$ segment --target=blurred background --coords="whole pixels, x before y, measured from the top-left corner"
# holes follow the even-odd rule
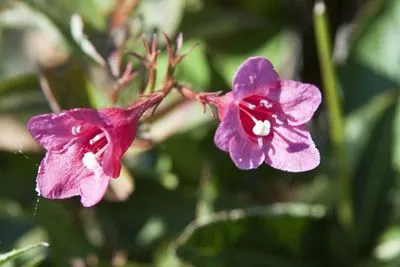
[[[297,267],[329,266],[390,267],[400,266],[400,195],[398,183],[400,166],[400,112],[398,108],[400,76],[400,0],[326,0],[329,39],[315,37],[315,29],[322,29],[323,15],[314,20],[312,0],[59,0],[0,0],[0,266],[246,266]],[[146,71],[135,58],[126,55],[127,50],[142,53],[141,34],[163,33],[174,39],[180,31],[184,36],[184,50],[199,44],[179,66],[176,75],[178,81],[188,83],[197,91],[229,91],[235,69],[249,56],[265,56],[273,62],[281,77],[315,84],[321,88],[325,99],[309,127],[323,159],[319,167],[310,172],[294,174],[275,170],[265,165],[253,171],[239,171],[227,154],[218,150],[212,140],[218,122],[203,111],[199,103],[184,101],[177,93],[172,93],[154,116],[141,125],[138,138],[126,154],[121,177],[113,181],[104,200],[92,208],[82,208],[78,198],[60,201],[50,201],[37,196],[35,189],[37,169],[44,152],[32,139],[26,129],[26,121],[33,115],[76,107],[104,107],[108,105],[111,88],[129,61],[140,74],[123,92],[115,105],[126,105],[136,98],[145,81]],[[166,69],[165,46],[160,35],[159,46],[162,52],[158,61],[159,84]],[[328,89],[338,92],[337,97],[327,98]],[[341,111],[333,114],[335,103],[339,103]],[[328,57],[322,57],[317,51],[328,51]]]

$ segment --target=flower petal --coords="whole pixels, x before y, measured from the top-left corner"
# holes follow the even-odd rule
[[[234,98],[238,100],[254,94],[259,95],[265,95],[269,88],[276,88],[276,85],[279,80],[279,76],[275,71],[271,62],[263,57],[250,57],[243,63],[239,67],[233,79],[233,86],[232,91]]]
[[[52,149],[57,150],[63,149],[65,145],[71,142],[74,137],[72,129],[77,124],[75,119],[68,115],[68,113],[61,113],[59,114],[45,114],[32,117],[28,122],[28,128],[33,138],[43,147],[48,150]]]
[[[288,124],[294,126],[301,125],[309,121],[319,106],[321,102],[321,92],[316,86],[309,84],[293,81],[281,81],[281,89],[279,94],[269,95],[269,97],[274,101],[280,103],[280,107],[284,115],[287,119]]]
[[[253,169],[257,168],[264,161],[265,157],[264,153],[258,148],[257,144],[248,139],[242,138],[238,134],[231,139],[229,146],[229,151],[231,158],[237,167],[244,170]]]
[[[240,134],[240,129],[241,127],[239,119],[239,115],[238,108],[232,104],[225,108],[224,112],[224,116],[216,131],[214,138],[214,141],[217,147],[223,151],[229,152],[229,144],[232,138],[236,135]]]
[[[141,114],[136,112],[133,110],[126,111],[128,110],[113,108],[108,108],[110,109],[105,109],[100,112],[103,117],[107,118],[110,122],[108,127],[106,127],[106,135],[110,146],[105,152],[103,156],[102,163],[103,168],[105,173],[110,176],[115,178],[119,176],[121,168],[121,164],[120,161],[122,156],[126,151],[135,138],[137,126],[137,122]]]
[[[66,145],[72,142],[75,137],[84,132],[94,125],[102,128],[105,125],[99,116],[97,111],[93,109],[87,109],[83,108],[81,109],[75,109],[56,114],[45,114],[32,117],[28,122],[28,128],[35,140],[43,147],[47,150],[52,150],[59,151],[65,148]]]
[[[299,172],[311,170],[318,166],[320,162],[320,155],[305,125],[295,127],[289,127],[283,126],[274,128],[273,136],[269,147],[266,151],[267,155],[265,161],[270,166],[281,170],[293,172]]]
[[[80,195],[82,204],[87,207],[92,206],[99,202],[104,195],[108,185],[110,177],[104,174],[104,173],[99,165],[94,169],[90,169],[84,165],[81,146],[73,145],[61,153],[56,153],[51,151],[50,150],[42,161],[39,170],[37,180],[37,184],[40,194],[46,198],[53,199],[64,199]]]

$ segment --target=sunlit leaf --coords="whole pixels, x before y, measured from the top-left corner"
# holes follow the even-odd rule
[[[41,243],[37,243],[23,248],[17,249],[16,249],[5,254],[0,254],[0,264],[6,264],[6,263],[11,261],[15,258],[31,250],[43,247],[47,247],[50,245],[47,243],[43,242]]]
[[[362,13],[362,24],[357,27],[352,36],[353,41],[350,45],[349,57],[346,63],[341,70],[342,83],[345,95],[344,102],[344,107],[346,112],[350,112],[359,107],[364,103],[369,101],[375,96],[383,92],[394,89],[400,82],[400,63],[397,59],[400,55],[400,47],[396,45],[400,40],[400,36],[397,31],[400,25],[398,18],[400,14],[400,2],[396,0],[391,0],[385,1],[379,0],[369,1]]]

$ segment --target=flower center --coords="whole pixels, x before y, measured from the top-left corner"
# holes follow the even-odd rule
[[[108,146],[108,142],[107,138],[105,134],[101,129],[92,127],[84,124],[79,125],[72,126],[71,132],[79,141],[83,147],[84,151],[85,151],[82,160],[82,162],[86,168],[93,171],[99,167],[102,157]]]
[[[260,96],[256,95],[252,95],[243,99],[239,102],[239,108],[240,120],[243,128],[246,133],[252,138],[259,139],[259,137],[265,137],[269,135],[271,131],[271,121],[275,119],[276,115],[273,112],[273,104],[266,99]]]
[[[96,134],[89,140],[89,145],[88,147],[91,152],[97,157],[95,158],[100,158],[105,151],[108,145],[107,139],[105,133],[101,132],[100,132]]]

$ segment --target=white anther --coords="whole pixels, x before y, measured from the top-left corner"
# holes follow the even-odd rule
[[[100,166],[96,158],[95,154],[92,153],[92,152],[89,152],[85,153],[82,159],[82,162],[85,167],[90,170],[94,171],[99,168],[100,168]]]
[[[78,135],[80,133],[82,126],[80,125],[78,126],[73,126],[71,131],[73,135]]]
[[[273,104],[268,102],[267,100],[263,99],[262,100],[261,99],[259,103],[262,107],[263,106],[266,108],[272,108],[273,106]]]
[[[263,121],[259,120],[257,120],[252,130],[253,130],[253,133],[258,136],[265,136],[269,135],[271,129],[271,125],[269,121],[267,120]]]
[[[253,110],[257,107],[256,106],[250,103],[246,103],[247,107],[252,110]]]
[[[104,133],[101,133],[97,135],[89,141],[89,144],[92,145],[98,141],[102,138],[104,137]]]

